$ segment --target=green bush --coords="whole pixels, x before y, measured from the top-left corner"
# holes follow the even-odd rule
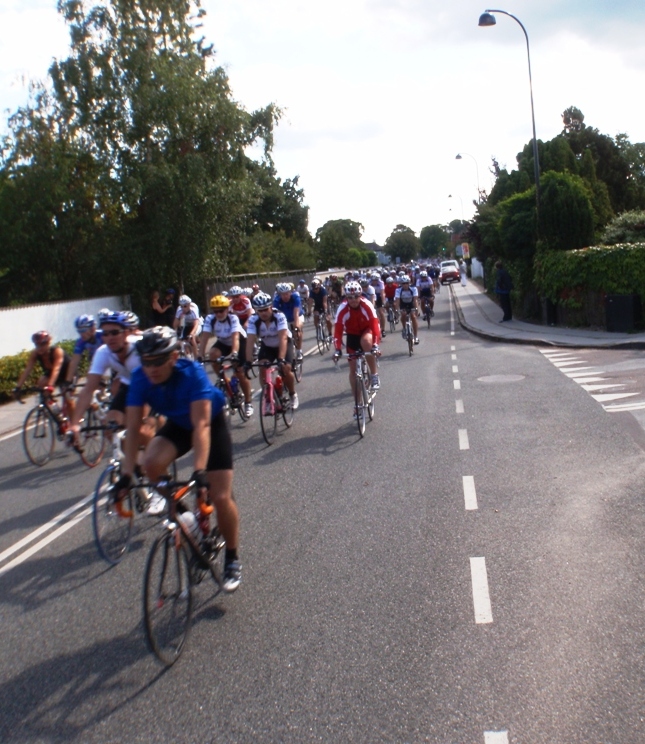
[[[610,246],[597,246],[568,251],[550,251],[538,253],[535,259],[535,283],[540,294],[554,302],[573,309],[580,308],[588,291],[597,292],[601,294],[638,294],[645,302],[645,243],[638,244],[621,244]]]
[[[0,357],[0,403],[5,403],[12,399],[11,394],[20,375],[26,366],[30,351],[24,351],[12,356]],[[36,366],[25,383],[25,386],[31,386],[35,385],[41,374],[39,366]],[[65,340],[58,343],[71,357],[75,342],[74,340]],[[80,362],[78,374],[83,375],[87,372],[88,366],[87,356],[84,355]]]

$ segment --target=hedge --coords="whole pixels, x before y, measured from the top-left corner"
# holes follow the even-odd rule
[[[534,261],[536,286],[541,295],[556,303],[573,309],[582,307],[583,301],[589,291],[605,294],[638,294],[645,304],[645,243],[598,246],[568,251],[557,251],[541,252],[537,254]]]
[[[12,399],[11,394],[16,385],[16,381],[26,366],[30,351],[24,351],[20,353],[12,356],[0,357],[0,403],[5,403]],[[25,386],[34,386],[41,375],[40,369],[37,364],[31,375],[25,383]],[[71,356],[75,344],[75,340],[66,340],[57,343]],[[78,373],[81,375],[86,373],[88,368],[88,362],[85,354],[80,361]]]

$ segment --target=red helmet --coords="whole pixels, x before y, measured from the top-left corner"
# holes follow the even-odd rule
[[[37,332],[32,335],[32,341],[35,345],[39,345],[51,342],[51,336],[47,331],[43,330]]]

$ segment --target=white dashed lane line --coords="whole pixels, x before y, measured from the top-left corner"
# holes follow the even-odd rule
[[[492,611],[488,583],[486,564],[484,557],[470,557],[470,564],[475,623],[479,624],[493,623]]]
[[[509,744],[508,733],[507,731],[488,731],[484,733],[484,744]]]
[[[463,485],[465,509],[468,510],[478,510],[478,505],[474,480],[474,476],[463,476]]]
[[[466,429],[459,429],[458,432],[459,442],[459,446],[460,450],[469,450],[469,445],[468,434]]]

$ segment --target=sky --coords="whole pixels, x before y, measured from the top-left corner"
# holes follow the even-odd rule
[[[226,69],[235,99],[249,111],[274,103],[284,111],[276,130],[273,157],[280,178],[298,177],[309,209],[309,228],[313,235],[328,220],[348,218],[364,225],[363,240],[383,244],[396,225],[405,224],[418,234],[423,226],[473,217],[478,187],[489,191],[494,181],[490,171],[492,157],[509,170],[516,168],[516,155],[533,137],[526,39],[518,22],[498,12],[495,27],[478,28],[478,19],[487,6],[474,0],[325,0],[201,0],[206,14],[203,32],[208,43],[214,43],[217,63]],[[516,0],[501,7],[521,21],[529,36],[537,139],[547,141],[562,131],[561,113],[572,104],[583,112],[586,124],[610,136],[625,132],[632,142],[645,142],[645,4],[644,0]],[[56,0],[0,0],[0,131],[6,131],[7,113],[27,103],[29,80],[46,80],[51,59],[67,56],[68,32],[56,12]]]

